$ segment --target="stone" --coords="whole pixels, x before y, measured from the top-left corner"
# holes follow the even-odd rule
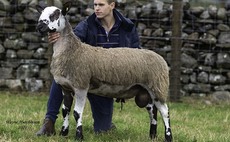
[[[16,58],[17,58],[17,55],[15,50],[8,49],[6,52],[6,57],[9,58],[13,58],[11,59]]]
[[[48,61],[44,59],[21,59],[20,62],[22,64],[35,64],[41,66],[49,64],[48,63]]]
[[[142,11],[140,16],[143,17],[151,17],[152,15],[151,10],[152,12],[152,6],[154,6],[150,3],[143,5],[141,11]]]
[[[199,16],[204,12],[205,8],[201,6],[197,6],[195,7],[191,7],[190,10],[191,13],[197,16]]]
[[[226,15],[226,9],[224,8],[219,8],[217,12],[217,18],[223,20],[225,20],[227,18]]]
[[[21,12],[19,12],[15,13],[12,17],[12,22],[17,23],[23,23],[24,22],[24,18]]]
[[[159,15],[158,13],[159,18],[164,18],[168,16],[169,14],[167,10],[166,10],[159,11]]]
[[[206,97],[208,95],[205,93],[191,93],[191,96],[194,97]]]
[[[230,80],[230,71],[228,71],[227,74],[228,80]]]
[[[39,78],[47,80],[48,79],[50,79],[51,75],[49,68],[41,68],[39,74]]]
[[[18,39],[14,40],[15,39],[12,40],[7,38],[4,42],[4,47],[10,49],[18,49],[17,45],[19,40]]]
[[[224,24],[218,24],[217,27],[217,29],[224,32],[228,32],[229,34],[230,28],[228,25]]]
[[[200,41],[201,41],[206,44],[216,44],[217,40],[216,37],[210,34],[206,33],[205,33],[200,37]]]
[[[220,85],[221,84],[225,84],[226,80],[226,77],[221,74],[215,74],[211,73],[209,76],[209,81],[211,84],[215,84]]]
[[[84,12],[85,15],[88,16],[92,15],[94,12],[95,11],[91,8],[87,8]]]
[[[125,16],[131,19],[137,19],[137,12],[134,8],[134,10],[129,10],[126,15],[128,16]]]
[[[198,28],[200,33],[202,32],[206,33],[208,31],[213,29],[213,28],[212,24],[205,24],[205,25]]]
[[[24,18],[27,20],[37,22],[37,21],[39,17],[39,15],[36,9],[34,8],[30,8],[32,7],[29,8],[24,10]]]
[[[203,71],[204,72],[199,73],[197,79],[198,82],[203,83],[208,83],[209,81],[209,74],[208,73]]]
[[[230,91],[230,84],[225,84],[227,85],[222,85],[214,86],[214,90],[217,91]]]
[[[39,43],[40,41],[40,36],[39,38],[38,33],[34,32],[23,32],[25,33],[21,33],[23,34],[21,35],[23,40],[28,41],[26,42]]]
[[[228,0],[225,2],[225,6],[226,10],[230,10],[230,0]]]
[[[54,0],[53,3],[54,1],[54,6],[61,8],[62,8],[62,4],[63,4],[61,0]]]
[[[184,67],[190,68],[194,68],[198,66],[197,60],[190,56],[186,54],[182,53],[181,56],[181,66]]]
[[[181,73],[181,78],[180,79],[182,83],[189,83],[189,78],[190,80],[189,75],[183,74],[182,75]]]
[[[230,37],[230,32],[221,32],[218,38],[218,43],[222,43],[220,44],[225,43],[230,43],[230,39],[229,41]]]
[[[197,32],[192,32],[194,33],[189,34],[187,38],[190,40],[198,40],[199,38],[199,33]]]
[[[17,57],[20,59],[29,59],[33,57],[34,51],[33,50],[29,50],[21,49],[23,50],[18,50],[17,53]]]
[[[152,29],[146,28],[145,30],[144,28],[143,35],[146,36],[151,36],[152,32]]]
[[[162,32],[164,32],[162,28],[159,28],[155,30],[152,34],[153,37],[162,37],[164,33]]]
[[[0,3],[0,10],[3,10],[9,12],[10,10],[10,2],[7,0],[1,0]]]
[[[7,12],[2,10],[0,10],[0,17],[6,17],[7,16]],[[1,19],[0,18],[0,20],[1,20]]]
[[[28,29],[28,25],[29,27],[28,23],[17,23],[17,26],[15,26],[15,30],[22,33],[23,32],[27,29]]]
[[[26,78],[25,81],[25,86],[26,90],[27,90],[32,92],[39,91],[43,88],[43,81],[35,78]]]
[[[19,67],[17,70],[17,78],[20,79],[24,79],[28,78],[37,77],[39,74],[39,67],[38,65],[30,64],[29,65],[25,64],[20,66]]]
[[[212,29],[211,31],[210,29],[207,33],[212,35],[216,37],[219,35],[220,31],[217,29]]]
[[[189,83],[191,84],[185,84],[183,87],[184,90],[191,93],[210,93],[211,91],[211,85],[209,84],[193,84]]]
[[[78,12],[78,8],[76,7],[71,7],[69,11],[68,10],[68,15],[73,16],[77,14]],[[86,8],[88,9],[93,9],[91,8]],[[88,11],[88,10],[87,9],[87,11]],[[90,11],[91,10],[89,10],[89,11]]]
[[[208,53],[205,55],[204,64],[205,65],[210,66],[214,66],[215,65],[216,57],[214,53]]]
[[[197,81],[197,73],[193,72],[190,76],[190,79],[191,83],[196,83]]]
[[[211,96],[210,94],[212,101],[219,103],[222,102],[230,102],[230,92],[228,91],[217,91],[212,93],[211,92]]]
[[[77,0],[78,3],[83,5],[87,6],[88,2],[85,0]]]
[[[36,49],[40,48],[40,44],[38,43],[36,43],[30,42],[28,45],[27,49],[30,50],[38,50]]]
[[[212,71],[212,67],[210,66],[198,65],[197,70],[198,68],[198,72],[199,71],[211,72]]]
[[[208,11],[206,9],[200,16],[201,19],[209,19],[210,17],[210,15]]]
[[[230,43],[224,43],[220,44],[216,44],[216,47],[219,47],[224,49],[224,48],[228,50],[229,50],[230,46]]]
[[[212,18],[216,18],[217,12],[218,11],[217,6],[211,5],[208,7],[208,11],[210,15]]]
[[[5,58],[5,49],[0,43],[0,60],[1,60]]]
[[[19,91],[24,89],[23,85],[22,80],[18,79],[0,79],[0,88],[6,88],[6,87],[10,89],[8,90],[12,90]]]
[[[34,52],[33,57],[37,59],[40,59],[45,57],[46,50],[43,48],[39,48]]]
[[[181,49],[182,53],[192,56],[194,58],[198,58],[198,54],[197,50],[196,50],[193,48],[184,48],[184,47]]]
[[[181,67],[181,73],[186,74],[190,74],[194,73],[193,70],[194,69],[189,68]]]
[[[14,59],[6,58],[8,59],[4,61],[0,61],[1,66],[7,68],[16,68],[21,64],[20,60],[16,59]]]
[[[217,59],[216,64],[218,68],[230,69],[230,57],[229,53],[218,53],[217,55]]]
[[[147,26],[143,23],[138,23],[137,27],[137,31],[140,33],[142,33],[142,32]]]
[[[18,38],[18,42],[16,46],[20,49],[26,49],[27,45],[27,42],[21,38]]]
[[[0,45],[0,54],[1,54],[5,52],[5,49],[1,43]]]
[[[7,79],[14,78],[13,73],[13,68],[8,68],[0,67],[0,71],[1,75],[0,74],[0,79]]]

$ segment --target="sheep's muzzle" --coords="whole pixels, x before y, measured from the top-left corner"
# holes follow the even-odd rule
[[[36,27],[36,30],[43,35],[49,32],[53,32],[55,31],[51,31],[47,24],[46,24],[43,22],[39,22]]]

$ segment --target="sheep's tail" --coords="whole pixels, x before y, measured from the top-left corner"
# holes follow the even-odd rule
[[[155,65],[154,70],[155,73],[152,74],[154,74],[153,81],[151,81],[155,84],[151,84],[151,89],[152,87],[153,92],[156,97],[160,102],[165,103],[167,101],[169,90],[169,68],[166,62],[163,58],[164,57],[158,56],[157,59],[159,61],[157,65]]]
[[[159,76],[158,80],[154,86],[153,84],[154,95],[155,93],[156,97],[160,102],[165,103],[167,101],[169,88],[169,74],[167,73],[163,73]]]

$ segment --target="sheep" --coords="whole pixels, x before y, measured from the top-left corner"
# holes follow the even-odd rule
[[[137,49],[124,47],[116,48],[108,48],[96,47],[83,43],[75,35],[70,24],[65,16],[71,6],[71,2],[66,2],[62,9],[52,6],[44,8],[37,6],[37,10],[41,14],[38,21],[37,27],[37,31],[43,35],[49,32],[60,32],[60,37],[53,45],[53,52],[51,64],[51,72],[56,82],[61,85],[64,97],[64,101],[62,109],[64,120],[60,135],[67,136],[69,129],[69,114],[73,99],[72,95],[75,95],[74,116],[77,124],[76,129],[76,134],[75,139],[81,140],[83,139],[82,118],[84,108],[88,92],[98,95],[103,96],[122,99],[129,99],[135,97],[135,101],[138,106],[147,108],[150,118],[150,130],[149,134],[152,139],[156,138],[157,126],[157,109],[162,116],[165,127],[165,141],[172,141],[172,135],[168,107],[166,103],[169,89],[169,69],[167,64],[163,58],[155,52],[145,49]]]

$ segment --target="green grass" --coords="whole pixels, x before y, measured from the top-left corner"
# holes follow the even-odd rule
[[[38,137],[34,135],[39,129],[41,127],[44,116],[46,112],[46,107],[48,96],[43,93],[37,94],[20,92],[16,93],[0,92],[0,101],[1,99],[0,108],[0,142],[62,142],[64,141],[69,142],[74,141],[75,127],[75,122],[72,115],[70,119],[70,132],[68,137],[62,137],[58,135],[50,137],[44,137],[46,136]],[[230,104],[214,105],[206,105],[199,100],[192,100],[189,98],[180,103],[169,103],[173,136],[175,142],[228,142],[230,139]],[[124,104],[123,110],[120,110],[120,104],[115,103],[113,119],[117,129],[109,132],[97,135],[93,132],[92,121],[90,109],[88,101],[85,108],[83,121],[84,141],[87,142],[145,142],[152,141],[148,138],[149,124],[149,117],[145,109],[141,109],[136,106],[132,98]],[[160,142],[164,140],[164,127],[159,114],[158,115],[158,136],[156,141]],[[60,114],[55,126],[58,134],[62,124],[62,117]]]

